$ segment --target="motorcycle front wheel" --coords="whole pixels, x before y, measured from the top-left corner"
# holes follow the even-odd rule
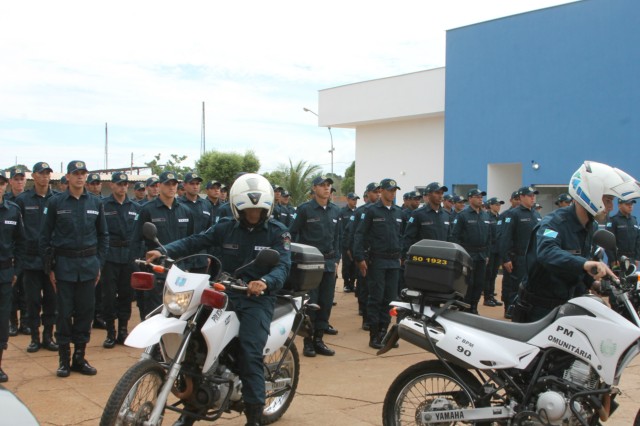
[[[402,372],[394,381],[386,394],[383,406],[383,426],[422,425],[422,413],[451,409],[474,408],[475,406],[469,389],[479,390],[480,384],[477,378],[467,371],[462,369],[456,369],[456,372],[464,382],[463,384],[456,378],[437,360],[430,360],[413,365]],[[454,424],[469,424],[463,422]]]
[[[267,389],[271,386],[273,390],[267,390],[262,420],[262,424],[270,424],[278,420],[286,412],[294,397],[298,385],[300,365],[299,356],[295,343],[292,343],[284,358],[283,363],[278,373],[274,375],[272,382],[266,382]],[[264,357],[265,371],[265,376],[269,377],[276,368],[282,357],[286,347],[284,346],[277,351]]]
[[[112,392],[106,405],[99,426],[142,426],[144,422],[148,420],[151,413],[157,402],[157,396],[163,384],[165,377],[165,369],[154,360],[142,360],[132,366],[121,378]]]

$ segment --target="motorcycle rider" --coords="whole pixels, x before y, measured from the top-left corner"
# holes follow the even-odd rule
[[[558,209],[547,215],[532,231],[526,255],[527,274],[521,287],[513,315],[513,322],[532,322],[542,318],[556,307],[574,297],[582,295],[597,280],[607,275],[615,276],[605,263],[588,259],[591,247],[592,236],[597,228],[595,221],[612,210],[614,197],[625,199],[637,198],[640,194],[640,188],[634,178],[620,170],[601,163],[585,161],[571,177],[569,185],[569,191],[574,200],[574,204],[566,208]]]
[[[290,234],[284,225],[270,218],[274,203],[273,189],[267,179],[257,174],[244,174],[235,181],[230,192],[230,202],[234,220],[225,219],[202,233],[192,235],[164,246],[169,257],[176,258],[206,249],[221,260],[223,271],[230,273],[253,260],[262,248],[271,248],[280,252],[280,262],[270,270],[256,265],[243,269],[239,276],[247,283],[247,294],[232,291],[227,294],[240,321],[239,340],[239,375],[243,383],[242,394],[248,426],[260,425],[265,401],[265,380],[263,368],[263,350],[267,340],[276,300],[275,293],[282,288],[290,268]],[[193,417],[183,414],[175,425],[191,425],[196,421]],[[161,256],[160,250],[152,250],[146,253],[146,261],[152,261]]]

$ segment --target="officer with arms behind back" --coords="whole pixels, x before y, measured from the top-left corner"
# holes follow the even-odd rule
[[[547,215],[532,232],[527,251],[527,275],[520,290],[513,314],[513,322],[532,322],[542,318],[556,307],[575,297],[582,295],[593,283],[606,275],[614,275],[604,262],[588,260],[591,248],[592,237],[596,227],[595,221],[612,210],[614,197],[625,199],[640,197],[640,188],[634,179],[622,171],[600,163],[585,161],[570,179],[569,190],[575,202],[570,207],[558,209]]]
[[[68,377],[71,371],[76,371],[86,375],[94,375],[98,372],[85,359],[86,346],[90,339],[91,323],[94,317],[95,297],[95,287],[100,278],[100,269],[106,259],[109,236],[102,203],[97,197],[88,193],[84,187],[88,171],[84,161],[75,161],[69,162],[67,169],[68,191],[51,197],[46,204],[39,245],[41,257],[55,258],[55,266],[44,265],[50,269],[50,280],[56,290],[58,317],[55,336],[59,346],[59,367],[57,371],[57,377]],[[74,343],[73,362],[70,367],[70,343]]]
[[[263,351],[267,340],[276,300],[275,294],[283,286],[290,268],[290,247],[291,237],[285,226],[270,218],[274,202],[273,189],[265,178],[256,174],[244,174],[235,181],[230,192],[230,202],[235,220],[225,219],[203,233],[179,240],[165,246],[168,255],[174,259],[206,249],[221,260],[223,271],[232,274],[237,269],[253,260],[259,251],[265,248],[271,248],[280,252],[280,262],[270,269],[256,265],[243,269],[239,277],[248,283],[246,294],[231,291],[227,292],[240,321],[240,329],[238,335],[240,349],[239,353],[240,375],[243,385],[242,392],[248,426],[260,425],[265,399],[265,381],[263,367]],[[195,419],[182,415],[177,425],[192,425]],[[147,252],[147,260],[151,261],[162,255],[157,249]]]

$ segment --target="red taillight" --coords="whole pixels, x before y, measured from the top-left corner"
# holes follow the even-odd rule
[[[131,285],[133,289],[140,290],[150,290],[154,288],[155,282],[155,278],[154,274],[146,272],[134,272],[131,276]]]
[[[226,307],[227,303],[227,295],[225,294],[210,288],[208,288],[203,291],[201,298],[201,304],[216,309],[222,309]]]

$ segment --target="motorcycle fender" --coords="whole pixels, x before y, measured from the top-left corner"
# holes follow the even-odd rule
[[[215,309],[208,320],[206,321],[201,330],[202,335],[207,345],[207,356],[203,365],[203,373],[207,372],[218,358],[223,349],[239,334],[240,323],[235,312],[229,311],[224,311]]]
[[[445,351],[462,362],[479,369],[495,369],[514,368],[523,369],[530,363],[539,351],[539,348],[529,343],[516,341],[443,319],[438,320],[445,329],[445,336],[437,343],[437,347]]]
[[[295,316],[295,312],[293,309],[291,313],[279,318],[271,323],[270,333],[263,352],[263,355],[268,355],[280,349],[285,343],[290,334]]]
[[[172,317],[166,317],[162,315],[155,315],[138,324],[131,332],[125,341],[125,345],[137,348],[144,348],[158,343],[161,337],[168,333],[182,334],[186,326],[186,321]]]

